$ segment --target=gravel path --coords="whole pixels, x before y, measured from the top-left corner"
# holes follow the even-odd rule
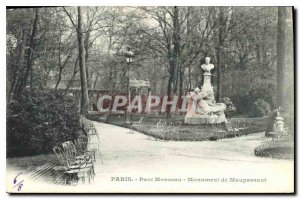
[[[128,129],[110,125],[94,122],[99,133],[101,142],[101,148],[104,164],[99,161],[96,162],[96,177],[95,181],[105,182],[111,186],[115,186],[119,188],[125,185],[129,188],[138,191],[138,187],[146,190],[144,191],[155,191],[163,187],[167,190],[178,192],[183,190],[204,191],[212,191],[216,190],[216,184],[212,186],[211,184],[207,183],[188,182],[188,178],[257,178],[267,178],[267,183],[252,183],[252,187],[264,191],[271,189],[275,191],[279,189],[274,189],[274,185],[280,186],[286,190],[286,187],[292,183],[293,170],[293,161],[264,158],[254,156],[254,148],[267,140],[263,133],[258,133],[231,139],[225,139],[217,141],[192,142],[162,141],[149,140],[147,136],[137,132],[130,134]],[[251,187],[246,183],[241,183],[234,187],[232,183],[225,183],[218,187],[218,190],[228,192],[229,190],[240,191],[246,190],[251,192]],[[187,181],[186,183],[176,182],[174,186],[170,186],[170,182],[150,182],[140,181],[140,177],[145,178],[179,178]],[[123,177],[132,177],[134,182],[118,182],[112,181],[111,177]],[[286,179],[286,183],[282,184],[283,183]],[[114,190],[114,187],[109,187]]]
[[[264,158],[254,156],[254,148],[259,145],[267,139],[262,132],[241,137],[214,141],[193,142],[159,141],[151,140],[145,135],[137,132],[130,134],[128,129],[107,124],[94,122],[101,140],[100,145],[103,161],[102,165],[99,154],[95,166],[96,175],[94,183],[88,184],[78,185],[74,187],[70,186],[58,187],[48,184],[46,188],[40,184],[38,191],[45,189],[49,191],[78,192],[183,192],[275,192],[279,191],[288,192],[293,191],[293,182],[294,168],[293,161]],[[243,179],[260,179],[265,182],[238,182],[234,181],[230,182],[230,178]],[[35,190],[38,188],[31,186],[26,191]],[[229,182],[222,182],[222,179],[227,179]],[[123,181],[118,181],[123,177]]]

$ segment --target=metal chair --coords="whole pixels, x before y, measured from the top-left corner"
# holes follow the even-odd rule
[[[84,143],[88,145],[84,147],[87,149],[87,151],[95,151],[95,150],[99,151],[100,159],[101,157],[101,161],[103,164],[102,156],[100,150],[100,142],[99,133],[96,128],[92,122],[83,117],[81,117],[81,125],[84,130],[85,131],[87,140],[85,141],[83,140],[79,140],[81,143],[76,143],[77,145],[84,144],[83,142],[86,142]],[[93,139],[93,137],[96,137],[96,139]],[[76,141],[78,142],[78,140]]]
[[[63,178],[66,184],[74,185],[78,183],[79,179],[82,179],[82,182],[85,183],[85,178],[87,175],[89,183],[94,179],[94,175],[95,175],[93,164],[88,162],[86,158],[73,156],[71,151],[67,156],[64,150],[59,147],[54,147],[53,150],[57,157],[62,167],[59,167],[59,169],[62,169],[64,173]]]
[[[100,148],[98,143],[88,143],[88,140],[83,138],[79,138],[76,140],[74,140],[75,146],[77,150],[77,152],[86,153],[90,154],[94,161],[96,162],[96,153],[98,150],[102,165],[103,163],[102,155],[100,149]]]
[[[75,144],[71,141],[67,141],[63,143],[62,142],[62,146],[65,154],[67,158],[72,159],[78,160],[83,159],[88,163],[92,163],[94,160],[91,153],[85,150],[81,151],[78,151],[76,148]]]
[[[88,123],[85,128],[87,135],[89,143],[91,139],[93,136],[96,136],[97,139],[100,144],[100,139],[97,131],[93,123]]]
[[[102,160],[100,149],[100,139],[97,131],[93,123],[86,124],[86,127],[85,127],[87,135],[87,148],[89,149],[93,149],[97,148],[97,149],[99,152],[100,158],[101,156],[101,162]],[[95,135],[97,139],[97,142],[93,141],[93,139],[92,139]]]
[[[74,140],[74,144],[76,149],[77,154],[83,154],[87,153],[92,157],[92,161],[94,161],[95,163],[96,159],[95,154],[97,150],[97,148],[93,149],[89,149],[87,148],[88,144],[87,139],[79,138],[76,140]]]

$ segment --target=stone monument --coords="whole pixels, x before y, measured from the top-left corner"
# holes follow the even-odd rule
[[[201,67],[204,71],[203,77],[204,81],[202,88],[201,86],[201,91],[204,92],[206,92],[213,93],[213,89],[211,83],[211,76],[210,69],[211,71],[214,67],[214,65],[212,64],[210,64],[210,59],[209,57],[205,57],[205,64],[201,65]]]
[[[287,133],[286,129],[285,128],[284,118],[280,115],[280,112],[281,108],[280,106],[277,110],[276,108],[276,115],[277,115],[275,119],[274,126],[274,131],[276,135],[277,133],[277,137],[279,135],[286,135]],[[268,132],[271,134],[274,132]]]
[[[205,64],[201,65],[202,70],[205,70],[203,75],[204,81],[201,90],[197,87],[193,92],[189,92],[187,96],[188,100],[187,113],[186,112],[185,123],[188,124],[208,124],[221,123],[226,122],[226,118],[224,112],[227,106],[223,103],[216,103],[215,100],[213,88],[211,84],[211,75],[210,70],[214,69],[214,65],[210,63],[210,58],[205,56]]]

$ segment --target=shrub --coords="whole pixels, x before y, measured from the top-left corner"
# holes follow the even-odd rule
[[[76,103],[74,98],[64,95],[58,91],[45,91],[33,90],[24,92],[18,99],[11,102],[7,105],[7,157],[15,156],[36,155],[34,154],[48,153],[52,151],[53,146],[57,145],[65,141],[74,139],[77,137],[76,132],[79,129],[80,125],[79,121],[80,117]]]
[[[237,113],[242,114],[249,114],[255,101],[259,100],[257,99],[262,99],[270,104],[271,108],[274,108],[275,103],[276,99],[276,95],[274,95],[274,89],[273,85],[269,85],[266,87],[261,87],[254,89],[250,90],[249,92],[243,93],[238,93],[235,95],[230,96],[230,97],[232,100],[237,109]]]
[[[233,116],[231,115],[237,111],[237,110],[231,99],[228,97],[224,97],[219,101],[225,104],[226,106],[225,115],[228,117]]]
[[[267,102],[262,99],[259,99],[255,101],[253,106],[251,108],[249,114],[250,117],[261,117],[269,115],[271,112],[271,108],[268,102]]]

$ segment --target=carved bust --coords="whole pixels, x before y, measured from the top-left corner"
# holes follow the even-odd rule
[[[206,72],[210,73],[210,69],[211,71],[214,67],[214,65],[212,64],[210,64],[210,57],[205,57],[205,64],[201,65],[201,68]]]

